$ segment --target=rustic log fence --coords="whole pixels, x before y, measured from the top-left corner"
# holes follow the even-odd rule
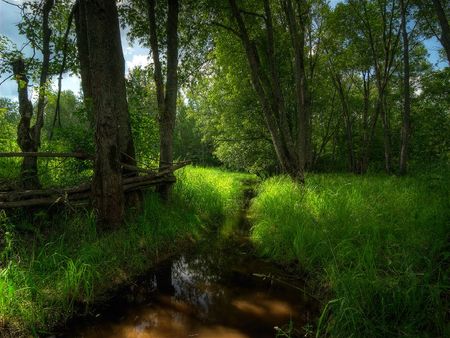
[[[51,206],[57,204],[84,204],[89,203],[91,196],[91,182],[72,187],[66,188],[56,188],[32,190],[22,190],[0,191],[0,209],[7,209],[23,207],[28,207]],[[123,178],[123,191],[126,192],[145,189],[156,185],[175,181],[174,171],[188,165],[190,161],[175,163],[159,170],[147,169],[122,163],[122,167],[129,171],[136,172],[135,176]],[[95,160],[92,155],[81,153],[34,152],[19,152],[7,153],[1,152],[0,158],[11,157],[28,157],[51,158],[74,158],[82,160]]]

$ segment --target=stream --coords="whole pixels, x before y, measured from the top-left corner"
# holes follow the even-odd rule
[[[270,263],[256,257],[248,240],[248,223],[243,212],[242,218],[232,236],[224,238],[218,234],[213,234],[186,253],[168,259],[131,284],[121,288],[114,298],[95,309],[92,315],[71,320],[57,337],[130,337],[175,338],[180,337],[219,338],[276,337],[277,327],[287,332],[290,324],[300,330],[317,315],[317,303],[303,293],[301,281],[289,279],[282,270]],[[291,337],[298,336],[300,331],[295,331]]]

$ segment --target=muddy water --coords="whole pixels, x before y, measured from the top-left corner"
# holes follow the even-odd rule
[[[315,304],[298,289],[301,285],[285,276],[281,270],[253,255],[251,247],[242,235],[242,228],[240,234],[226,240],[211,238],[184,255],[178,256],[164,262],[131,285],[124,287],[111,302],[97,309],[91,317],[73,320],[59,337],[130,337],[175,338],[179,337],[220,338],[275,337],[276,333],[275,327],[286,328],[290,322],[300,329],[315,316]]]

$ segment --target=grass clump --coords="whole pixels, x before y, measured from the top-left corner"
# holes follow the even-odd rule
[[[255,179],[253,175],[241,173],[226,172],[220,169],[214,168],[206,168],[189,166],[177,172],[178,183],[175,187],[176,195],[182,196],[183,200],[189,207],[193,208],[200,217],[208,222],[220,222],[224,220],[224,217],[232,217],[240,209],[242,201],[242,195],[243,181]]]
[[[276,177],[263,182],[251,207],[252,239],[262,253],[276,260],[287,262],[295,261],[328,291],[327,300],[319,322],[318,335],[329,335],[339,337],[418,336],[446,336],[450,334],[448,323],[449,313],[449,260],[450,218],[449,177],[445,175],[416,178],[403,178],[379,176],[358,177],[350,175],[311,175],[303,188],[286,177]]]
[[[142,212],[115,231],[106,233],[97,232],[94,215],[88,211],[73,213],[61,213],[52,218],[42,214],[39,227],[35,222],[9,218],[3,213],[0,219],[0,231],[6,235],[1,245],[0,280],[0,335],[43,334],[84,307],[88,309],[91,303],[103,299],[108,291],[135,276],[144,272],[161,259],[179,251],[183,245],[200,238],[205,228],[211,224],[207,222],[234,212],[235,202],[241,199],[240,176],[213,170],[197,168],[187,168],[177,175],[172,204],[162,203],[155,193],[149,192],[146,196]]]

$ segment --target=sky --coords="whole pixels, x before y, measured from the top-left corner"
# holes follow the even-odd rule
[[[21,18],[19,9],[0,0],[0,35],[3,35],[7,37],[20,48],[24,45],[25,40],[24,37],[19,35],[16,25],[19,23]],[[137,66],[146,66],[149,62],[149,50],[138,45],[133,45],[128,42],[126,38],[126,32],[121,30],[122,47],[124,55],[126,70],[127,74],[129,70]],[[8,80],[0,85],[0,97],[6,97],[17,101],[17,83],[13,80]],[[65,74],[62,83],[62,90],[71,90],[75,93],[79,93],[80,89],[80,80],[77,76]],[[57,87],[56,75],[53,80],[52,86],[56,91]],[[17,0],[9,0],[9,2],[16,3],[20,3],[23,1]],[[0,83],[5,79],[8,75],[0,76]],[[24,51],[27,52],[26,48]]]
[[[19,35],[16,26],[20,19],[20,10],[16,7],[6,3],[0,0],[0,34],[7,37],[21,49],[25,41],[24,37]],[[146,66],[149,62],[149,50],[138,45],[133,45],[128,42],[126,36],[126,32],[121,30],[122,44],[124,55],[126,72],[137,66]],[[436,38],[425,41],[425,45],[428,49],[430,62],[439,67],[443,65],[439,57],[438,52],[440,45]],[[6,80],[0,87],[0,97],[6,97],[17,101],[17,86],[14,80]],[[71,90],[75,93],[79,93],[80,89],[80,79],[76,76],[65,74],[63,78],[62,86],[62,90]],[[331,0],[330,3],[333,7],[342,0]],[[55,76],[51,87],[57,89],[57,83]],[[9,0],[9,2],[16,3],[21,3],[23,0]],[[8,76],[4,75],[0,77],[0,83]]]

